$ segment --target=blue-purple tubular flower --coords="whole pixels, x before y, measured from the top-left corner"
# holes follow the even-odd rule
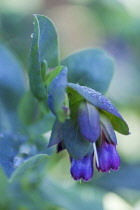
[[[70,170],[71,174],[74,179],[75,180],[77,181],[81,179],[86,182],[90,181],[93,175],[93,153],[92,155],[83,157],[82,159],[78,160],[71,158],[70,157],[71,161],[71,166]]]
[[[110,170],[111,169],[115,171],[119,169],[120,162],[120,158],[116,149],[116,145],[112,142],[108,142],[104,134],[102,134],[102,140],[101,144],[97,149],[99,165],[98,167],[96,163],[96,166],[99,172],[100,171],[101,171],[105,173],[105,172],[109,172]]]

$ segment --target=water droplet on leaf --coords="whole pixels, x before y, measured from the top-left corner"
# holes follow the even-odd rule
[[[20,153],[14,157],[13,160],[13,166],[16,168],[20,166],[25,160],[29,158],[29,155],[25,153]]]
[[[33,32],[30,37],[33,38]]]

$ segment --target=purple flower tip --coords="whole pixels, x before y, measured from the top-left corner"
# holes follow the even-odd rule
[[[81,179],[86,182],[90,181],[93,175],[93,155],[89,156],[86,156],[79,160],[78,160],[71,158],[70,157],[71,161],[71,166],[70,171],[73,178],[73,179],[77,181]]]
[[[99,162],[99,166],[98,167],[96,163],[96,166],[99,172],[100,171],[101,171],[105,173],[105,172],[109,172],[110,170],[111,169],[115,171],[119,169],[120,162],[120,158],[116,149],[116,145],[114,143],[110,142],[107,141],[104,135],[103,136],[103,137],[102,141],[101,146],[97,148],[98,158]]]

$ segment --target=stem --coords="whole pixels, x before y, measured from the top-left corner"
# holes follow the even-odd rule
[[[97,151],[95,142],[94,144],[93,142],[94,153],[95,151],[95,156],[97,167],[99,167],[99,163]]]

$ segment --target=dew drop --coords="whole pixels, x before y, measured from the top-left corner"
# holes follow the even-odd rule
[[[33,38],[33,33],[29,36],[32,38]]]
[[[13,166],[16,168],[20,166],[28,157],[29,159],[29,155],[25,153],[20,153],[14,157],[13,160]]]

